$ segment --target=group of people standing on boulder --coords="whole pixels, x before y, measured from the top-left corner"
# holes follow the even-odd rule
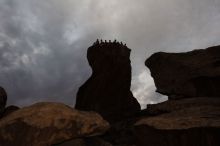
[[[126,47],[127,47],[126,44],[121,43],[123,42],[118,42],[116,39],[112,42],[110,39],[107,43],[107,40],[103,41],[101,38],[101,40],[97,39],[95,43],[92,45],[96,45],[109,44],[115,44],[122,45]]]

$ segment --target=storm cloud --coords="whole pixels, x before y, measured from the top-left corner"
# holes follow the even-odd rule
[[[194,49],[198,49],[220,44],[220,0],[168,0],[164,1],[154,0],[82,0],[81,1],[73,0],[0,0],[0,85],[4,87],[8,93],[8,104],[13,104],[23,106],[42,101],[53,101],[62,102],[70,105],[74,105],[76,91],[90,75],[91,71],[86,59],[86,49],[98,38],[109,40],[117,39],[126,43],[128,47],[132,49],[131,61],[133,70],[132,91],[144,108],[147,103],[154,103],[166,100],[166,97],[155,93],[155,88],[153,80],[150,76],[149,70],[144,66],[144,62],[152,53],[160,51],[177,52],[188,51]]]

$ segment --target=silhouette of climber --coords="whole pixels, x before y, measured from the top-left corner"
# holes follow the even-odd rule
[[[106,39],[105,42],[106,43],[107,43]]]
[[[103,41],[101,38],[101,43],[102,45]]]
[[[96,43],[95,41],[93,45],[99,45],[99,40],[97,38]]]

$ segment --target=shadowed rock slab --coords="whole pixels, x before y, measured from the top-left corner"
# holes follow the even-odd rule
[[[187,98],[179,100],[169,100],[161,103],[155,104],[153,104],[147,105],[146,114],[154,116],[159,115],[166,113],[170,113],[179,110],[183,110],[188,108],[197,107],[211,106],[214,107],[220,107],[220,98],[204,97],[197,97],[193,98]]]
[[[4,112],[7,100],[7,94],[5,90],[3,89],[5,88],[0,87],[0,115]]]
[[[167,53],[161,52],[153,54],[150,58],[146,60],[145,64],[150,69],[152,77],[154,78],[155,84],[157,88],[157,92],[164,94],[169,96],[169,99],[174,99],[188,97],[220,97],[220,46],[215,46],[217,47],[212,47],[207,49],[201,50],[195,50],[190,52],[182,53]]]
[[[136,127],[136,136],[137,142],[136,146],[219,146],[220,144],[220,139],[219,141],[220,133],[220,128],[211,128],[203,127],[186,129],[178,130],[180,129],[175,130],[175,129],[170,130],[158,129],[145,125],[141,125]]]
[[[60,144],[52,145],[55,146],[113,146],[113,145],[105,141],[100,138],[94,137],[90,137],[92,138],[77,139],[70,140]]]
[[[32,146],[47,146],[58,143],[67,140],[82,137],[92,136],[102,134],[109,128],[109,124],[105,121],[97,114],[93,112],[82,112],[71,108],[63,104],[59,103],[38,103],[31,106],[20,109],[20,110],[16,111],[0,120],[0,137],[1,145],[6,146],[27,146],[25,145]]]
[[[142,118],[136,122],[135,127],[135,133],[137,140],[138,145],[143,146],[159,146],[163,145],[170,146],[220,146],[220,98],[201,98],[193,98],[178,100],[173,100],[158,104],[149,106],[148,113],[155,116],[147,116]]]
[[[80,87],[77,96],[75,108],[77,109],[89,111],[95,111],[101,114],[104,118],[110,122],[114,122],[131,116],[138,112],[140,110],[140,106],[130,90],[131,82],[131,74],[130,53],[130,49],[125,46],[118,43],[103,43],[91,46],[88,50],[87,55],[88,60],[93,72],[90,78],[87,80],[85,84]]]

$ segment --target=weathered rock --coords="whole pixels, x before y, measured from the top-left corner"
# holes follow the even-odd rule
[[[149,112],[155,114],[155,116],[149,116],[142,118],[136,122],[135,127],[135,132],[137,140],[137,144],[141,146],[159,146],[163,145],[170,146],[187,146],[191,145],[196,146],[219,146],[220,144],[220,99],[216,98],[192,98],[194,99],[173,100],[150,107]]]
[[[150,69],[152,77],[154,78],[155,84],[157,88],[157,92],[164,94],[169,96],[169,99],[174,99],[188,97],[220,97],[220,46],[215,46],[217,47],[213,47],[203,50],[195,50],[190,52],[184,53],[167,53],[161,52],[154,54],[145,62],[146,66]]]
[[[0,115],[4,112],[7,100],[7,94],[5,90],[3,89],[5,88],[0,87]]]
[[[54,144],[59,143],[66,140],[71,139],[82,137],[92,136],[102,134],[109,128],[109,124],[105,121],[97,114],[93,112],[84,112],[73,109],[63,104],[59,103],[38,103],[28,107],[26,107],[14,112],[6,117],[0,120],[0,137],[1,145],[6,146],[24,146],[28,145],[35,146],[48,146]]]
[[[52,145],[55,146],[113,146],[113,145],[107,142],[100,138],[94,137],[90,137],[92,138],[77,139],[70,140],[62,143],[60,144]]]
[[[189,98],[178,100],[169,100],[161,103],[149,105],[147,105],[147,109],[145,111],[146,114],[152,116],[160,115],[166,113],[170,113],[179,110],[183,110],[188,108],[199,107],[209,106],[216,107],[220,107],[220,98],[204,97],[197,97],[195,98]]]
[[[85,141],[82,139],[71,139],[73,140],[68,140],[64,142],[57,144],[52,145],[54,146],[87,146]]]
[[[220,133],[220,128],[210,128],[204,127],[185,129],[181,129],[183,130],[177,129],[167,130],[161,129],[157,129],[146,125],[136,126],[136,132],[137,142],[136,146],[219,146],[220,144],[220,139],[219,141]]]
[[[21,109],[19,107],[12,105],[7,107],[6,107],[1,117],[1,118],[4,117],[5,117],[18,110],[19,109]]]
[[[75,106],[77,109],[89,111],[91,110],[100,113],[107,121],[113,122],[129,117],[136,113],[140,110],[140,106],[130,90],[131,82],[131,66],[129,56],[130,58],[130,49],[125,46],[118,43],[102,43],[91,46],[88,50],[87,57],[90,65],[93,71],[92,76],[87,80],[85,84],[80,87],[78,92]]]

